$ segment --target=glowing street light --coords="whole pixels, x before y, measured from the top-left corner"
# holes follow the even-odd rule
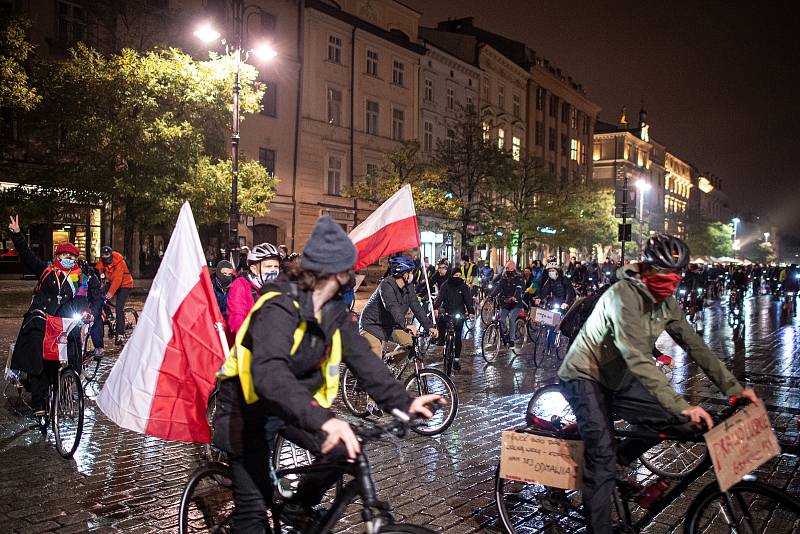
[[[635,184],[638,190],[639,194],[639,239],[639,244],[641,249],[643,246],[643,235],[644,213],[643,215],[644,207],[644,199],[645,193],[651,189],[651,184],[643,179],[639,179]]]
[[[742,220],[738,217],[734,217],[731,221],[733,225],[733,236],[732,236],[734,255],[734,259],[736,259],[735,251],[740,250],[741,246],[740,240],[737,239],[737,234],[738,226]]]
[[[193,34],[202,41],[208,43],[216,41],[220,38],[221,34],[214,29],[210,24],[204,24],[197,29]]]
[[[262,61],[268,61],[273,59],[277,56],[277,52],[272,46],[267,43],[262,43],[252,50],[253,55],[257,58]]]

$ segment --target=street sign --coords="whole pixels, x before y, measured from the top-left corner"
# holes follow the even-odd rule
[[[627,196],[624,188],[622,189],[616,189],[615,194],[615,205],[614,216],[617,218],[636,218],[637,214],[637,205],[634,192],[630,190],[627,191]]]
[[[632,241],[632,226],[629,222],[628,224],[618,224],[618,241]]]

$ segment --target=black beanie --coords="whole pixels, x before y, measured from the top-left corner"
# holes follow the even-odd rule
[[[338,223],[328,216],[322,216],[318,220],[304,248],[301,258],[301,268],[325,274],[333,274],[347,271],[353,268],[357,258],[357,250],[350,239]]]
[[[234,269],[233,265],[230,261],[226,260],[220,260],[216,265],[216,270],[218,273],[220,269],[225,268]]]

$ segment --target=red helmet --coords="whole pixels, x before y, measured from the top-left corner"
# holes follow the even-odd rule
[[[80,256],[80,252],[78,248],[74,244],[70,243],[60,243],[56,248],[54,255],[57,256],[60,254],[67,253],[73,254],[76,257]]]

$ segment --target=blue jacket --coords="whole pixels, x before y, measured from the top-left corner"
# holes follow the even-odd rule
[[[228,289],[224,289],[220,284],[215,273],[211,277],[214,290],[218,305],[222,314],[223,318],[227,318],[227,307]]]

